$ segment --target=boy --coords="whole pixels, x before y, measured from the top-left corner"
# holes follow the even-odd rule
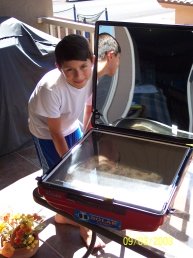
[[[49,169],[51,169],[61,160],[63,156],[82,136],[78,120],[84,110],[85,104],[92,92],[92,77],[93,55],[89,47],[87,40],[81,36],[72,34],[65,37],[57,44],[55,51],[56,63],[57,68],[47,73],[39,82],[31,96],[29,102],[29,129],[33,136],[40,157],[41,163],[44,173]],[[88,108],[92,103],[87,103]]]
[[[85,110],[84,124],[87,125],[91,109],[91,103],[90,103],[92,91],[92,69],[94,61],[94,57],[87,41],[85,38],[79,35],[72,34],[63,38],[57,45],[55,50],[56,64],[57,68],[49,72],[40,80],[30,98],[29,103],[29,129],[32,134],[41,164],[44,173],[59,163],[64,155],[82,136],[82,132],[79,123],[79,118],[84,111]],[[65,224],[66,223],[71,224],[76,226],[80,226],[80,234],[87,245],[90,245],[91,232],[90,230],[56,213],[55,220],[56,222]],[[102,247],[105,245],[99,238],[94,247]]]

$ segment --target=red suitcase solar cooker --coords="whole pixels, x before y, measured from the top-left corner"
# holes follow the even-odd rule
[[[174,52],[178,55],[178,50],[176,50],[172,40],[176,37],[190,37],[190,41],[193,39],[189,32],[193,29],[189,26],[163,25],[100,21],[96,24],[95,37],[95,54],[98,54],[98,34],[105,31],[114,35],[119,42],[122,49],[118,74],[115,79],[109,78],[102,80],[97,79],[96,63],[94,72],[92,129],[68,152],[57,166],[39,179],[38,186],[39,192],[50,205],[71,215],[78,221],[85,221],[93,224],[120,230],[127,229],[142,231],[155,231],[162,224],[172,208],[174,199],[192,159],[192,144],[193,136],[189,129],[185,130],[179,126],[174,126],[168,122],[172,110],[166,110],[167,105],[163,91],[153,84],[136,85],[136,80],[130,79],[131,86],[128,92],[119,88],[123,86],[122,77],[128,77],[124,72],[124,58],[130,58],[131,69],[129,76],[137,76],[132,70],[136,65],[136,49],[138,48],[139,61],[144,70],[148,70],[142,77],[148,77],[150,73],[147,68],[158,65],[153,63],[145,67],[147,55],[152,63],[159,58],[162,62],[163,58],[160,54],[164,45],[164,52],[171,52],[170,59],[175,63]],[[166,113],[165,118],[159,115],[155,121],[155,110],[151,113],[148,97],[152,100],[152,96],[159,100],[152,109],[156,109],[159,103],[159,109]],[[159,66],[153,77],[159,77],[163,72]],[[108,88],[108,93],[101,95],[100,86]],[[160,41],[160,37],[164,42],[160,42],[160,50],[156,49],[156,42]],[[125,106],[124,102],[128,97],[129,107]],[[193,56],[193,46],[188,56]],[[145,39],[141,42],[141,36]],[[143,102],[137,102],[141,98]],[[119,95],[123,92],[125,96]],[[105,100],[101,101],[105,96]]]

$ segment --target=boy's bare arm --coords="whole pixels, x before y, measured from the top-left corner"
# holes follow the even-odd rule
[[[60,157],[62,157],[68,150],[68,146],[66,141],[62,133],[61,118],[47,118],[47,121],[50,132],[51,135],[56,149]]]
[[[92,127],[91,124],[92,109],[92,105],[86,105],[84,111],[84,117],[83,121],[84,133],[85,133]]]

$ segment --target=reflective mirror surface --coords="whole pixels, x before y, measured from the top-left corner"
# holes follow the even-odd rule
[[[94,118],[96,125],[100,125],[145,131],[166,135],[184,138],[193,139],[193,120],[192,122],[193,104],[193,74],[192,70],[193,58],[193,27],[189,26],[149,24],[98,21],[96,28],[96,50],[97,64],[96,101],[95,106],[96,114]],[[112,41],[104,37],[112,36],[121,49],[115,50],[115,44],[111,48]]]

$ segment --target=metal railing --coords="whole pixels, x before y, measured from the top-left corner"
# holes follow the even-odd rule
[[[64,16],[67,12],[69,15],[69,13],[73,14],[73,20],[76,21],[77,21],[76,17],[77,17],[76,11],[76,7],[74,4],[73,6],[67,9],[65,9],[54,11],[54,15],[56,18],[57,14],[64,14]]]
[[[108,20],[108,12],[106,7],[105,9],[100,12],[90,15],[82,14],[78,13],[80,14],[76,14],[76,21],[82,22],[86,23],[93,24],[97,21],[98,21],[102,14],[106,15],[105,16],[105,20]]]
[[[44,23],[48,25],[49,34],[60,39],[67,35],[72,34],[70,33],[79,34],[86,37],[89,41],[91,45],[92,50],[94,50],[94,33],[95,27],[94,25],[85,23],[77,22],[61,18],[51,17],[42,17],[38,18],[38,23]]]

